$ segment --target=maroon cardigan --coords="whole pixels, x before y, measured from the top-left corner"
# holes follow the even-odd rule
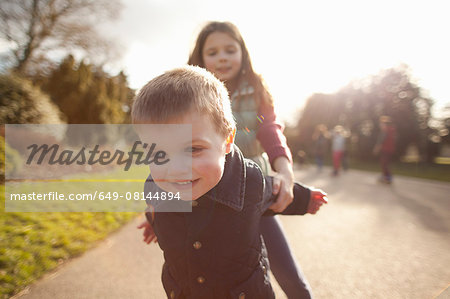
[[[281,156],[285,156],[292,164],[292,155],[290,150],[287,145],[286,138],[283,133],[284,128],[281,123],[278,122],[273,106],[266,103],[261,103],[258,111],[258,115],[263,117],[262,122],[258,130],[256,137],[259,142],[264,150],[267,154],[269,158],[270,163],[273,169],[273,163],[275,159]]]

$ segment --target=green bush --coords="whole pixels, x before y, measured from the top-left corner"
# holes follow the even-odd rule
[[[4,124],[52,124],[65,123],[63,115],[55,104],[53,104],[48,96],[26,79],[20,78],[14,75],[0,75],[0,122]]]
[[[10,147],[5,141],[3,136],[0,136],[0,182],[4,181],[6,173],[13,174],[20,170],[22,164],[22,160],[19,153],[15,150]]]

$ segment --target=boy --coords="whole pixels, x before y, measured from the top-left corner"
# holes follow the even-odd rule
[[[192,205],[192,212],[177,213],[173,212],[147,213],[147,217],[154,230],[165,259],[162,276],[164,288],[169,298],[246,298],[274,298],[268,275],[268,264],[259,230],[259,221],[263,214],[274,213],[267,209],[274,201],[272,194],[270,178],[264,178],[260,169],[254,162],[244,159],[238,148],[233,144],[235,128],[227,92],[222,83],[206,70],[196,67],[184,67],[170,71],[151,80],[138,94],[133,105],[132,116],[133,124],[174,124],[191,126],[192,136],[178,136],[172,139],[172,144],[167,143],[167,138],[162,138],[168,153],[165,165],[151,165],[151,174],[145,186],[145,194],[169,192],[180,195],[184,202]],[[315,213],[322,203],[326,203],[325,194],[319,190],[312,190],[296,184],[294,191],[294,200],[282,214],[305,214],[308,210]],[[150,208],[159,212],[166,203],[151,201]],[[190,163],[183,163],[183,154]]]

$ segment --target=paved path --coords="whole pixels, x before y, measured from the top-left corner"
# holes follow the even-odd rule
[[[447,288],[450,282],[450,184],[402,177],[396,177],[393,186],[376,184],[376,174],[351,170],[338,177],[330,177],[328,172],[318,173],[311,168],[296,172],[297,179],[307,184],[322,188],[329,193],[330,203],[319,211],[318,215],[307,215],[302,217],[282,216],[282,220],[294,251],[313,289],[316,298],[433,298],[440,294],[440,298],[449,298],[450,292]],[[141,242],[141,234],[134,228],[143,219],[136,219],[79,258],[74,259],[39,281],[18,297],[25,298],[165,298],[160,281],[160,272],[162,264],[162,253],[157,245],[148,246]],[[273,283],[278,298],[286,298],[276,283]]]

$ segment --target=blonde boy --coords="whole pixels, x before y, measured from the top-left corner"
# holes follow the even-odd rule
[[[157,237],[165,259],[162,276],[163,285],[169,298],[274,298],[268,275],[268,264],[259,230],[259,222],[262,215],[272,213],[268,208],[273,202],[271,178],[264,178],[257,164],[244,158],[238,148],[233,144],[235,128],[227,92],[223,84],[207,71],[198,67],[187,66],[169,71],[155,78],[142,88],[135,100],[132,112],[133,124],[175,124],[192,126],[191,140],[174,140],[179,147],[173,145],[167,158],[174,159],[162,166],[153,166],[145,187],[145,193],[157,191],[181,192],[183,200],[192,204],[192,212],[175,212],[153,213],[148,219]],[[294,188],[294,200],[282,214],[305,214],[312,194],[317,205],[326,202],[325,194],[296,184]],[[183,164],[182,153],[188,153],[192,163]]]

